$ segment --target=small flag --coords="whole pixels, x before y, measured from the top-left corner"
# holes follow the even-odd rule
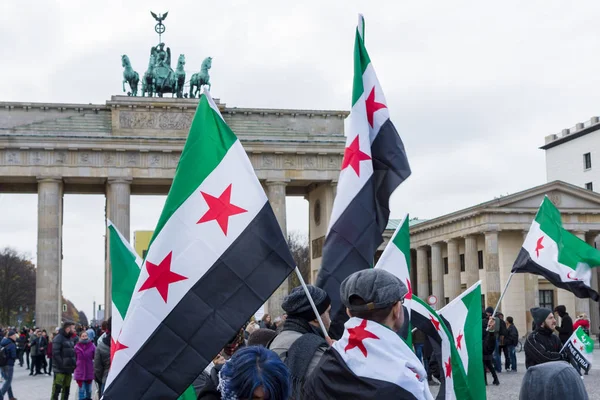
[[[441,371],[440,376],[444,383],[445,400],[450,400],[454,399],[463,400],[477,400],[486,398],[476,397],[472,396],[465,373],[460,356],[455,346],[452,334],[441,317],[427,304],[417,296],[413,296],[411,317],[412,325],[426,334],[429,339],[441,347]],[[478,324],[481,333],[481,320]],[[483,363],[480,368],[483,370]]]
[[[568,356],[572,364],[578,366],[586,372],[587,372],[591,369],[592,354],[594,347],[594,341],[585,333],[581,327],[578,327],[565,344],[561,352],[565,352]]]
[[[378,247],[383,242],[382,234],[387,225],[389,217],[389,198],[394,191],[411,173],[404,146],[390,118],[385,98],[364,43],[364,18],[360,15],[355,37],[354,60],[354,75],[351,113],[345,123],[346,147],[327,235],[324,243],[322,263],[317,280],[317,286],[323,288],[331,298],[332,314],[331,336],[338,339],[343,331],[343,324],[348,318],[339,298],[339,288],[342,281],[354,272],[373,266],[375,253]]]
[[[294,262],[277,220],[242,145],[223,119],[209,93],[205,91],[201,96],[173,181],[136,285],[119,340],[126,348],[116,351],[107,381],[103,399],[147,399],[176,398],[184,392],[229,340],[280,285],[294,268]]]
[[[572,292],[579,298],[591,298],[597,302],[600,297],[596,291],[591,288],[592,267],[600,266],[600,251],[596,249],[563,228],[560,212],[546,196],[531,226],[522,248],[512,268],[513,273],[526,272],[543,276],[555,286]]]
[[[427,372],[417,357],[399,336],[387,327],[376,322],[354,317],[346,321],[344,335],[329,349],[324,354],[320,362],[320,367],[310,377],[305,387],[305,399],[347,399],[362,400],[383,398],[388,399],[410,399],[433,400],[427,381]]]
[[[412,327],[410,321],[411,306],[413,293],[410,278],[410,243],[409,218],[407,214],[399,225],[377,263],[376,267],[387,271],[398,277],[408,288],[408,292],[405,297],[404,304],[405,314],[407,317],[400,335],[405,341],[408,346],[412,348]]]
[[[453,342],[462,364],[467,380],[468,389],[473,399],[486,399],[486,392],[482,353],[482,332],[481,303],[481,282],[479,281],[456,298],[438,312],[451,333]]]

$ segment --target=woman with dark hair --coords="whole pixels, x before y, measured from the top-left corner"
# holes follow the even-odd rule
[[[219,374],[219,384],[217,389],[205,387],[199,395],[198,400],[218,399],[227,400],[233,399],[274,400],[285,400],[289,399],[291,388],[289,371],[285,365],[274,352],[261,346],[251,346],[240,349],[223,366]]]
[[[278,328],[272,323],[271,316],[268,314],[264,314],[259,324],[260,328],[264,329],[268,329],[275,330]]]

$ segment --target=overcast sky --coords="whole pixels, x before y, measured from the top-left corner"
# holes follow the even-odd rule
[[[435,217],[545,182],[544,153],[537,148],[544,143],[544,137],[597,115],[600,92],[600,4],[596,1],[505,1],[501,3],[466,1],[304,1],[293,4],[280,1],[168,1],[160,1],[96,2],[48,1],[4,1],[0,6],[0,35],[2,46],[0,101],[103,103],[121,90],[121,54],[128,54],[136,71],[144,73],[150,48],[157,40],[149,10],[159,13],[169,11],[163,38],[175,56],[185,53],[187,74],[197,72],[204,57],[213,56],[212,95],[231,106],[313,109],[350,109],[354,31],[358,12],[366,17],[366,45],[387,98],[391,116],[407,148],[413,174],[392,196],[392,217],[400,217],[406,212],[421,218]],[[104,196],[65,195],[63,282],[63,294],[90,315],[93,298],[103,303]],[[11,246],[35,259],[37,227],[37,197],[33,195],[0,195],[0,247]],[[132,197],[131,231],[154,228],[165,197]],[[307,203],[301,198],[288,198],[288,229],[307,232]]]

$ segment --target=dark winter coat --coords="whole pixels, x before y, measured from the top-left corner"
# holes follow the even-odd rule
[[[56,373],[68,374],[72,374],[76,367],[76,358],[74,346],[75,345],[70,334],[65,333],[64,329],[61,329],[55,337],[53,341],[53,368]]]
[[[75,372],[74,375],[74,379],[77,381],[90,381],[94,380],[94,357],[96,348],[93,343],[94,342],[83,343],[80,341],[75,347],[75,351],[77,359]]]
[[[561,326],[556,328],[559,333],[560,340],[563,344],[567,342],[574,331],[573,326],[573,322],[571,318],[568,313],[564,313],[561,317]]]
[[[496,343],[496,335],[494,331],[488,332],[486,328],[483,332],[483,342],[482,340],[483,348],[483,360],[492,360],[492,356],[495,349]]]
[[[95,353],[94,360],[94,380],[100,384],[100,386],[105,385],[110,366],[110,355],[111,335],[108,333],[101,336],[98,341],[98,346]]]
[[[551,330],[545,327],[539,327],[528,336],[524,344],[526,368],[547,362],[554,361],[561,361],[566,360],[566,355],[560,352],[562,344],[558,336],[554,335]]]
[[[16,343],[17,349],[21,349],[24,350],[26,346],[27,342],[26,336],[21,334],[17,339]]]
[[[515,346],[518,344],[519,336],[518,331],[514,324],[510,325],[507,329],[507,335],[505,338],[505,345],[510,346]]]
[[[7,366],[14,366],[15,361],[17,357],[16,344],[12,339],[8,338],[3,338],[0,342],[0,348],[3,348],[7,358]]]

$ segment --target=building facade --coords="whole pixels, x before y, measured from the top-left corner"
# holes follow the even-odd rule
[[[480,279],[482,284],[481,307],[495,306],[506,283],[529,228],[544,197],[548,197],[561,211],[564,227],[592,245],[600,232],[600,195],[571,184],[555,181],[517,193],[499,198],[462,210],[426,221],[416,221],[410,226],[411,242],[411,278],[413,290],[422,300],[433,294],[438,300],[435,306],[438,310]],[[523,273],[514,275],[499,308],[507,316],[513,316],[516,325],[522,334],[531,329],[531,317],[528,311],[533,306],[544,306],[553,309],[556,305],[564,304],[572,318],[583,311],[591,317],[592,332],[597,333],[600,320],[599,303],[586,299],[579,299],[569,292],[555,287],[540,276]],[[592,285],[598,291],[598,273],[593,275]],[[393,233],[393,229],[388,229],[385,234],[387,242]]]
[[[545,145],[540,148],[545,150],[547,182],[559,180],[590,190],[600,191],[600,121],[598,117],[592,117],[588,122],[578,124],[569,129],[564,129],[558,134],[546,136]]]

